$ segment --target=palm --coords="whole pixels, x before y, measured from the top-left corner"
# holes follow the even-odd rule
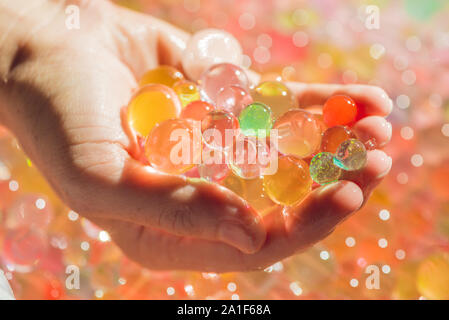
[[[340,221],[359,208],[374,186],[380,182],[380,174],[389,170],[391,163],[380,150],[370,152],[367,167],[358,176],[350,177],[353,182],[345,181],[313,191],[298,209],[285,218],[280,212],[272,212],[262,220],[244,201],[231,192],[213,184],[190,182],[180,177],[163,175],[149,170],[133,159],[138,149],[134,139],[121,115],[122,109],[128,102],[136,86],[136,79],[146,70],[161,64],[170,64],[180,67],[180,57],[188,35],[155,19],[112,7],[103,2],[109,15],[102,15],[96,6],[91,6],[84,12],[93,18],[85,17],[86,21],[96,21],[70,36],[48,31],[56,40],[57,46],[36,45],[34,49],[40,59],[24,64],[24,79],[19,83],[38,107],[26,111],[28,120],[16,126],[16,132],[31,130],[40,134],[17,134],[26,151],[67,204],[109,231],[116,243],[133,259],[148,267],[158,269],[183,269],[213,271],[249,270],[264,267],[313,244],[329,234]],[[289,84],[299,98],[311,104],[320,103],[327,96],[336,91],[345,91],[357,100],[367,104],[371,116],[360,121],[356,126],[362,136],[374,136],[381,144],[389,141],[388,127],[383,126],[383,116],[389,112],[388,100],[377,97],[383,91],[373,88],[319,86],[308,86],[301,84]],[[46,79],[32,77],[35,68],[44,68]]]

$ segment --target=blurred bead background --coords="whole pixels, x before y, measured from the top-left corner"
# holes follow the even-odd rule
[[[380,0],[376,1],[320,0],[238,0],[116,0],[120,5],[151,14],[192,32],[211,27],[224,29],[235,35],[243,45],[246,65],[262,73],[264,78],[327,83],[360,83],[378,85],[386,90],[395,103],[389,119],[393,125],[393,139],[385,150],[393,159],[393,169],[362,210],[341,225],[329,237],[306,252],[277,263],[261,272],[220,274],[189,272],[153,272],[142,268],[125,258],[111,241],[108,234],[66,207],[61,203],[9,133],[0,127],[0,266],[9,280],[18,299],[386,299],[449,299],[449,21],[449,2],[442,0]],[[80,267],[80,289],[65,285],[71,265]],[[374,20],[378,12],[379,24]]]

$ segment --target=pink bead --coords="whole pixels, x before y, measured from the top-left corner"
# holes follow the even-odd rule
[[[200,80],[201,94],[203,98],[207,101],[211,102],[216,105],[219,92],[224,88],[231,86],[237,86],[247,90],[249,83],[248,78],[244,70],[237,66],[227,63],[221,63],[213,66],[204,72],[201,76]]]
[[[236,86],[229,86],[222,89],[219,93],[217,99],[217,109],[230,113],[238,117],[240,113],[245,107],[253,102],[253,99],[249,93],[244,89],[240,87]]]
[[[202,121],[205,116],[210,112],[214,110],[214,106],[204,101],[198,100],[199,101],[194,101],[188,104],[182,111],[180,117],[184,119],[190,119],[200,121]]]
[[[29,271],[32,266],[42,257],[46,249],[46,239],[42,233],[38,231],[35,231],[27,227],[20,227],[20,228],[8,231],[5,236],[3,246],[3,256],[7,263],[10,263],[19,268],[27,268],[22,271]]]
[[[235,130],[238,129],[239,125],[238,119],[234,116],[232,114],[220,111],[211,112],[202,120],[201,127],[203,134],[204,143],[211,148],[216,149],[222,150],[227,148],[233,143],[231,138],[226,139],[226,135],[232,138]]]

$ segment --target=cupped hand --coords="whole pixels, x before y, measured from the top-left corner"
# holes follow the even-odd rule
[[[219,272],[252,270],[265,267],[313,244],[326,236],[342,221],[359,209],[391,167],[391,159],[379,150],[369,151],[366,168],[342,181],[316,189],[298,206],[282,213],[276,210],[262,218],[242,199],[227,189],[211,183],[191,181],[183,177],[158,173],[133,159],[138,149],[136,139],[127,128],[122,113],[137,85],[137,79],[147,70],[162,64],[170,64],[182,70],[180,59],[189,35],[162,21],[117,7],[106,1],[80,1],[81,30],[65,29],[65,2],[45,1],[34,16],[23,20],[19,27],[31,30],[12,48],[9,63],[0,63],[5,80],[0,87],[0,100],[6,101],[7,109],[1,122],[14,132],[28,155],[64,201],[73,209],[107,230],[126,255],[150,269],[182,269]],[[380,147],[391,138],[391,127],[384,118],[391,111],[392,103],[383,90],[368,86],[313,85],[289,83],[301,106],[321,104],[334,93],[349,94],[365,112],[366,116],[355,124],[354,129],[362,141],[374,137]]]

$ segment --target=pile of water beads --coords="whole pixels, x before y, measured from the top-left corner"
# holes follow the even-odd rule
[[[355,102],[348,96],[336,95],[329,98],[324,105],[322,115],[312,113],[298,106],[297,101],[287,86],[279,81],[266,81],[251,87],[246,71],[236,65],[227,62],[212,65],[201,74],[198,82],[187,80],[182,72],[170,66],[160,66],[147,72],[140,81],[140,87],[130,101],[127,111],[129,124],[142,141],[147,163],[159,171],[172,174],[182,174],[189,178],[200,178],[223,185],[244,198],[261,213],[276,205],[291,206],[297,204],[312,190],[314,183],[321,185],[336,181],[343,177],[345,171],[361,170],[366,163],[367,155],[366,147],[349,127],[355,123],[358,111]]]

